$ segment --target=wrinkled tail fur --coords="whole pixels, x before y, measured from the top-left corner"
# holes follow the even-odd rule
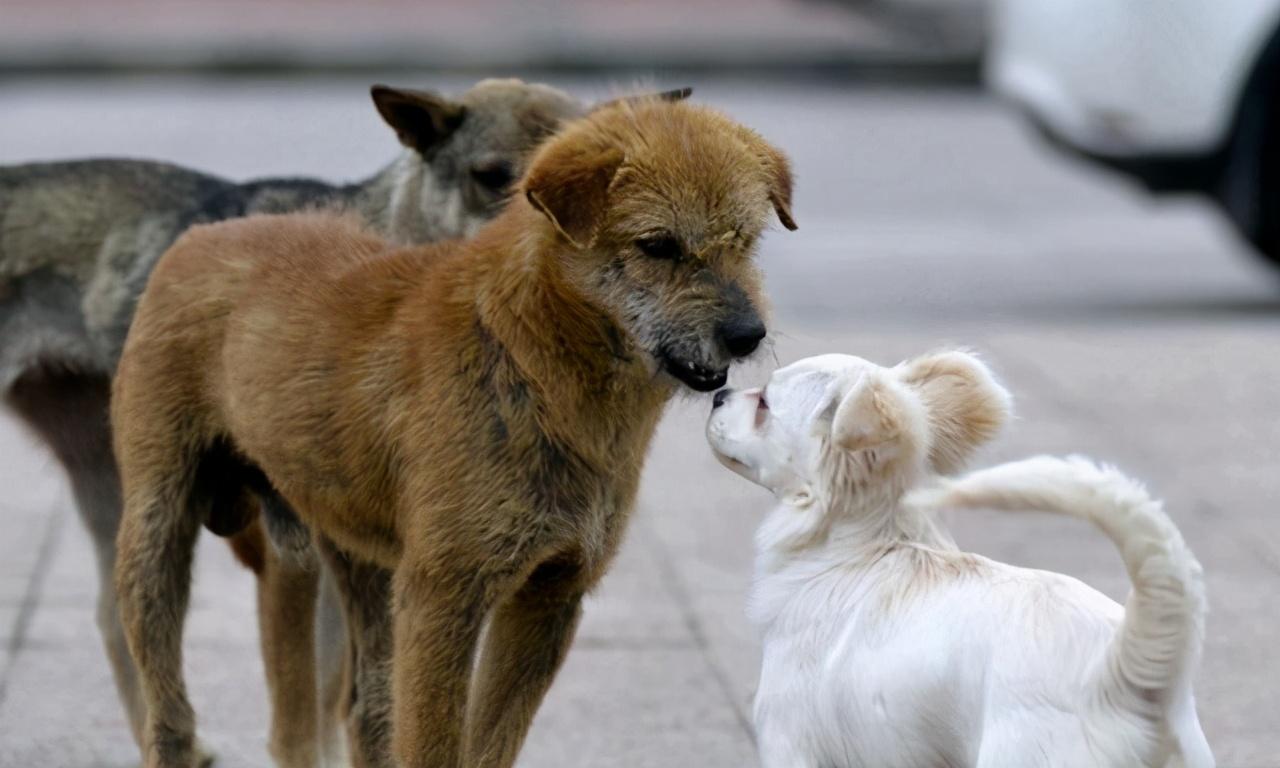
[[[913,494],[910,503],[931,507],[987,508],[1011,511],[1039,510],[1086,519],[1098,527],[1117,545],[1133,585],[1123,623],[1115,637],[1099,683],[1101,700],[1124,707],[1124,702],[1163,702],[1181,763],[1186,768],[1212,768],[1214,760],[1197,721],[1190,693],[1191,679],[1200,659],[1206,603],[1202,569],[1160,503],[1150,497],[1143,486],[1115,469],[1078,457],[1062,458],[1041,456],[980,470]]]

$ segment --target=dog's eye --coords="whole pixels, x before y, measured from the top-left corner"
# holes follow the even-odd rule
[[[474,181],[481,186],[493,192],[504,192],[514,180],[514,175],[510,166],[505,163],[496,163],[492,165],[473,167],[470,172]]]
[[[682,256],[682,250],[680,244],[672,235],[654,235],[635,240],[635,245],[644,254],[652,258],[668,260],[677,260]]]

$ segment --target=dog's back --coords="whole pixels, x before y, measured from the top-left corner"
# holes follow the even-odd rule
[[[943,481],[941,490],[918,493],[913,501],[923,506],[980,507],[1009,510],[1036,509],[1087,519],[1099,527],[1118,547],[1134,585],[1122,621],[1109,642],[1106,660],[1088,681],[1099,712],[1119,720],[1155,722],[1167,733],[1175,754],[1187,768],[1212,768],[1214,760],[1197,719],[1191,685],[1200,658],[1206,608],[1202,569],[1174,524],[1141,485],[1112,468],[1098,466],[1085,459],[1041,456],[976,471],[955,480]]]
[[[180,232],[189,202],[215,196],[234,186],[226,181],[168,164],[133,160],[88,160],[75,162],[27,164],[0,168],[0,390],[5,389],[27,370],[39,364],[84,371],[109,373],[114,366],[113,330],[122,340],[124,328],[115,327],[145,281],[150,265]]]
[[[125,230],[136,228],[145,218],[185,209],[194,200],[201,200],[234,186],[230,182],[166,163],[137,160],[95,159],[81,161],[27,164],[0,168],[0,278],[11,279],[45,268],[84,279],[110,238],[119,238]]]
[[[136,301],[158,257],[190,226],[259,212],[272,213],[330,204],[342,194],[338,187],[305,179],[274,179],[241,184],[166,163],[139,160],[99,159],[0,167],[0,343],[0,392],[37,365],[109,376],[116,363]]]

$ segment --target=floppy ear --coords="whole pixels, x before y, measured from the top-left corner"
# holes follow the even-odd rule
[[[934,470],[942,474],[948,474],[959,470],[976,449],[993,438],[1006,421],[1011,411],[1011,395],[995,379],[990,370],[974,356],[960,351],[949,351],[922,356],[898,365],[901,381],[915,388],[925,406],[932,438],[929,460]]]
[[[782,225],[789,230],[795,231],[798,227],[791,213],[793,178],[789,161],[783,153],[749,128],[741,127],[741,136],[753,152],[763,164],[767,181],[769,198]]]
[[[869,373],[863,375],[846,394],[835,409],[831,424],[831,437],[833,444],[844,450],[853,451],[875,448],[895,440],[902,434],[904,417],[897,402],[878,375]]]
[[[577,248],[589,246],[604,215],[608,189],[624,157],[623,151],[614,148],[584,147],[581,142],[561,141],[536,157],[523,183],[524,193],[530,204],[548,218],[558,232]]]
[[[794,232],[798,227],[792,216],[791,207],[793,180],[789,162],[783,153],[775,147],[759,139],[760,151],[769,181],[769,198],[782,225],[787,229]]]
[[[393,88],[385,85],[373,85],[371,89],[371,96],[380,115],[396,132],[401,143],[425,156],[451,135],[462,123],[466,114],[466,107],[437,94],[425,91]]]

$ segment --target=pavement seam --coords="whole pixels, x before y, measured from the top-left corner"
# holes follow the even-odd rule
[[[0,706],[5,702],[11,673],[21,652],[25,646],[26,637],[37,609],[45,580],[53,562],[55,550],[66,514],[66,505],[61,496],[55,504],[39,546],[36,558],[9,635],[5,650],[7,659],[4,668],[0,673]]]
[[[688,590],[672,564],[673,559],[658,535],[643,525],[638,525],[643,546],[654,561],[664,586],[678,607],[682,620],[717,687],[747,739],[754,748],[756,743],[753,725],[738,702],[729,676],[714,657],[705,632],[694,608]]]

